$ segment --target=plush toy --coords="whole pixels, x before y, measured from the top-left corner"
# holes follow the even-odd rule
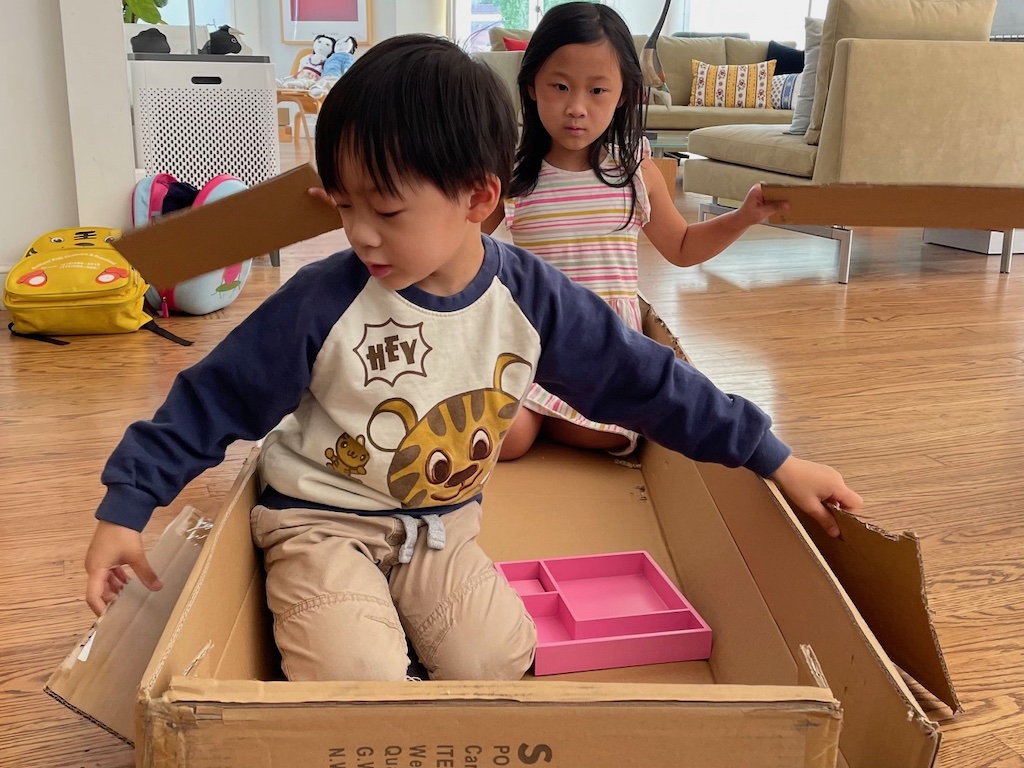
[[[203,54],[235,54],[241,52],[242,46],[236,35],[238,31],[233,29],[228,25],[223,25],[209,34],[209,39],[203,46],[199,52]]]
[[[156,28],[146,28],[130,39],[131,46],[134,53],[162,53],[166,54],[171,52],[170,46],[166,36]]]
[[[324,64],[329,56],[333,53],[337,41],[328,35],[318,35],[313,42],[313,52],[300,59],[298,70],[290,77],[278,82],[279,87],[308,90],[310,86],[321,78]]]
[[[351,67],[354,61],[354,54],[357,49],[357,41],[352,35],[335,43],[334,51],[327,59],[322,70],[322,76],[309,89],[310,95],[318,99],[323,98],[340,77]]]

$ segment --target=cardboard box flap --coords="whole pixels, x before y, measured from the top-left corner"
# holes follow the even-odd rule
[[[322,186],[319,176],[311,166],[306,164],[244,191],[229,196],[210,204],[161,217],[115,241],[114,246],[141,274],[152,285],[166,287],[213,270],[241,262],[339,228],[342,222],[337,211],[308,195],[308,188]]]
[[[72,650],[46,683],[45,692],[74,711],[99,725],[128,744],[132,744],[134,735],[134,706],[140,681],[196,559],[211,524],[198,509],[187,505],[165,530],[149,555],[149,560],[163,582],[163,590],[150,592],[136,579],[132,579],[77,646]]]
[[[827,536],[809,516],[798,513],[805,528],[878,640],[894,663],[955,712],[962,709],[952,683],[929,611],[919,539],[911,532],[892,534],[843,512],[837,514],[842,536],[837,539]]]
[[[815,521],[786,502],[773,484],[772,491],[788,508],[792,509],[880,644],[894,663],[957,713],[962,710],[950,678],[928,607],[919,540],[911,533],[891,534],[843,512],[838,514],[842,535],[838,540],[827,536]],[[687,359],[677,339],[660,319],[654,320],[650,305],[644,302],[645,319],[649,322],[648,333],[673,347],[680,356]]]
[[[772,224],[802,225],[896,227],[934,227],[1002,231],[1024,227],[1024,186],[1001,187],[930,185],[831,184],[825,185],[787,185],[765,184],[763,190],[765,199],[770,201],[785,200],[789,203],[789,210],[770,218]]]
[[[822,711],[840,712],[840,705],[828,688],[811,678],[797,686],[706,685],[630,683],[579,683],[546,681],[541,686],[535,682],[435,681],[386,683],[378,682],[318,682],[304,683],[222,680],[174,675],[162,698],[168,702],[258,704],[270,706],[277,704],[382,703],[415,702],[426,704],[439,701],[449,704],[454,701],[557,704],[564,703],[689,703],[740,704],[748,706],[796,703],[820,707]]]

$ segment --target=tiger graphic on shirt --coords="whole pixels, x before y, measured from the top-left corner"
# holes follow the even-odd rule
[[[512,353],[502,353],[495,362],[493,386],[453,395],[434,405],[419,419],[413,404],[402,398],[393,398],[380,403],[371,414],[370,423],[381,414],[390,413],[401,419],[406,434],[396,449],[386,449],[367,437],[377,450],[394,453],[387,475],[389,491],[406,509],[454,504],[470,499],[478,493],[494,467],[502,440],[510,427],[519,407],[519,399],[501,389],[502,374],[510,365],[518,363],[530,366],[527,361]]]

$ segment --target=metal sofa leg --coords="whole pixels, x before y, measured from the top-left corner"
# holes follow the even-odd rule
[[[770,226],[820,237],[827,237],[837,242],[839,261],[839,282],[846,285],[849,281],[853,231],[844,227],[838,227],[773,224],[767,224]],[[719,197],[713,197],[710,203],[700,203],[698,211],[698,223],[712,217],[733,211],[732,207],[721,205]]]
[[[1014,238],[1015,230],[1012,228],[1003,232],[1002,253],[1001,257],[1000,272],[1004,274],[1010,273],[1014,244]]]
[[[269,253],[270,262],[273,267],[280,267],[280,250],[275,250]]]
[[[839,227],[833,227],[831,231],[831,238],[837,241],[839,261],[839,283],[846,285],[849,281],[851,261],[852,239],[852,230]]]

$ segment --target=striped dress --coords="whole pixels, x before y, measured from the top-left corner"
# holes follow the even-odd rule
[[[606,301],[631,329],[641,330],[641,318],[638,299],[638,273],[637,250],[640,229],[650,220],[650,205],[640,169],[634,174],[637,202],[633,220],[621,229],[629,214],[633,190],[629,187],[612,187],[605,184],[590,170],[566,172],[543,161],[534,191],[526,195],[507,199],[505,203],[506,222],[514,243],[538,255],[576,282],[588,287]],[[524,404],[532,410],[547,416],[559,417],[584,427],[623,435],[631,441],[623,454],[635,449],[637,434],[622,427],[590,421],[558,398],[534,384],[527,394]],[[609,178],[614,178],[616,163],[610,152],[603,165]],[[644,158],[650,155],[646,139],[642,150]]]

